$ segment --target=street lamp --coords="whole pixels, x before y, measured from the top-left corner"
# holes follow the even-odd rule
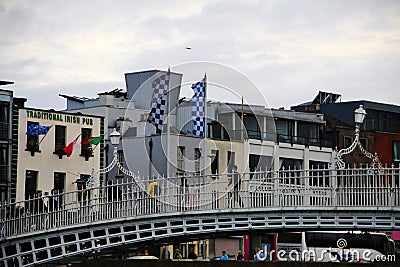
[[[118,147],[120,140],[121,135],[114,127],[113,132],[112,131],[109,135],[110,141],[114,148],[113,153],[113,159],[111,163],[106,167],[105,168],[96,170],[92,169],[92,173],[90,178],[87,180],[86,184],[86,188],[89,189],[93,187],[97,187],[101,184],[99,184],[98,175],[100,174],[107,173],[112,170],[115,166],[116,165],[120,166],[120,165],[118,161]]]
[[[363,105],[360,105],[359,108],[358,108],[354,111],[354,115],[356,124],[362,124],[364,120],[367,113],[366,112],[363,107]]]
[[[360,125],[362,124],[365,118],[366,114],[367,114],[362,105],[360,105],[354,112],[354,117],[356,125],[355,134],[355,138],[352,144],[348,148],[344,148],[336,152],[335,148],[332,159],[328,165],[330,169],[344,169],[345,165],[341,157],[352,152],[358,146],[360,149],[362,154],[368,158],[372,159],[371,167],[373,168],[377,167],[382,168],[379,158],[376,152],[374,155],[364,149],[362,145],[359,140]]]
[[[121,134],[114,128],[112,133],[109,135],[111,142],[114,147],[114,148],[118,146],[120,140]]]

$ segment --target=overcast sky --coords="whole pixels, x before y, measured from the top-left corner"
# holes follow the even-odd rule
[[[14,90],[15,96],[28,98],[28,107],[64,109],[66,105],[65,99],[58,97],[59,93],[96,98],[97,93],[117,88],[125,88],[124,73],[154,69],[166,69],[170,66],[195,61],[208,61],[227,65],[242,73],[255,83],[266,97],[271,107],[286,107],[312,100],[319,90],[342,94],[342,101],[367,100],[400,105],[400,1],[378,0],[343,0],[239,1],[224,0],[218,1],[102,1],[48,0],[38,1],[0,0],[0,80],[15,81],[14,85],[1,87]],[[198,70],[202,74],[208,70]]]

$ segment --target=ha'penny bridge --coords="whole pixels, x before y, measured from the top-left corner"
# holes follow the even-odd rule
[[[132,175],[131,179],[105,187],[89,187],[89,189],[63,193],[56,197],[63,202],[59,207],[51,205],[49,197],[41,197],[42,202],[48,207],[53,206],[51,210],[42,208],[38,198],[9,204],[1,207],[1,227],[0,258],[4,266],[30,266],[42,263],[58,263],[72,259],[92,257],[113,250],[153,242],[167,243],[184,238],[187,240],[191,238],[246,233],[257,231],[313,230],[318,229],[333,230],[337,229],[382,230],[400,230],[400,170],[397,166],[390,168],[348,168],[337,170],[330,169],[265,171],[261,172],[168,178],[160,177],[149,180],[142,177]],[[240,187],[236,190],[231,180],[233,175],[240,177]]]

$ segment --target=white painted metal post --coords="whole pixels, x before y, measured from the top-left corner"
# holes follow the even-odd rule
[[[337,207],[338,201],[337,203],[338,193],[338,183],[337,178],[338,180],[337,174],[337,170],[335,169],[331,170],[330,171],[330,175],[331,191],[332,205],[333,207]]]
[[[279,173],[278,171],[274,171],[273,174],[273,188],[274,206],[277,207],[279,206],[279,204],[280,191],[279,184]]]
[[[310,179],[309,177],[310,173],[307,169],[302,172],[304,176],[303,175],[304,179],[304,200],[303,205],[306,206],[310,206],[310,188],[309,183],[310,185]],[[319,198],[322,196],[318,195],[317,194],[317,198]]]

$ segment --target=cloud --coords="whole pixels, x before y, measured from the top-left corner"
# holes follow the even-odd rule
[[[400,98],[397,93],[400,74],[399,62],[400,52],[400,3],[396,1],[367,0],[362,2],[354,0],[324,1],[303,0],[299,1],[229,1],[225,0],[196,2],[182,1],[62,1],[45,1],[35,2],[21,1],[0,2],[0,28],[4,34],[0,42],[0,79],[15,81],[15,90],[18,95],[32,98],[31,106],[63,107],[64,101],[58,99],[59,89],[68,94],[85,92],[85,96],[93,97],[102,90],[124,86],[124,73],[149,69],[166,69],[170,66],[192,61],[212,61],[230,66],[249,76],[268,97],[268,102],[273,106],[288,106],[312,99],[319,89],[343,93],[343,100],[362,98],[400,105]],[[44,92],[53,99],[47,103],[41,98],[36,98],[37,92]],[[185,46],[191,46],[193,50],[186,50]]]

